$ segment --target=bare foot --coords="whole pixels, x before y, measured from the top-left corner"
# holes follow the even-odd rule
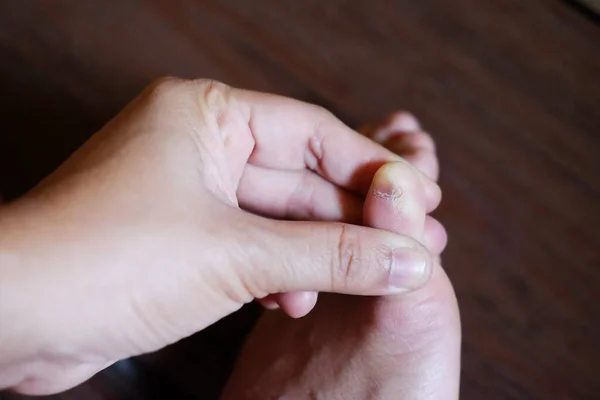
[[[460,324],[456,300],[451,284],[441,267],[437,264],[430,282],[422,289],[395,297],[377,298],[322,295],[314,312],[299,320],[292,320],[280,311],[267,312],[250,336],[223,395],[225,399],[457,399],[460,368]],[[401,179],[406,176],[406,165],[396,164],[382,168],[377,174],[365,205],[365,224],[414,236],[421,236],[432,251],[441,251],[445,243],[445,233],[439,223],[413,207],[418,207],[418,199],[400,198],[394,194],[402,193],[402,185],[415,184]],[[431,141],[423,137],[417,123],[409,115],[399,114],[392,118],[383,126],[370,131],[375,140],[385,142],[392,149],[409,149],[413,163],[432,177],[437,176],[437,163]],[[410,143],[429,144],[427,148],[411,148]]]

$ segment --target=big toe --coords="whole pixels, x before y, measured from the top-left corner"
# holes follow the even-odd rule
[[[379,346],[394,355],[399,375],[396,388],[410,398],[454,399],[458,397],[461,334],[459,313],[455,295],[450,281],[440,265],[436,263],[429,282],[420,289],[394,297],[380,298],[370,304],[364,302],[365,313],[371,317],[373,331],[378,332]],[[415,190],[398,189],[385,192],[383,188],[389,187],[391,182],[394,187],[416,187],[414,175],[400,173],[401,164],[397,165],[387,164],[376,174],[364,206],[364,224],[376,228],[423,239],[426,244],[438,251],[442,250],[446,240],[444,228],[429,216],[426,220],[424,201]],[[381,195],[380,192],[395,193],[395,196]]]
[[[455,295],[451,284],[442,267],[437,264],[431,278],[427,285],[421,289],[392,298],[380,298],[372,309],[381,348],[386,348],[395,358],[395,363],[398,369],[397,389],[405,394],[402,398],[437,399],[457,399],[459,390],[461,327],[459,313]]]

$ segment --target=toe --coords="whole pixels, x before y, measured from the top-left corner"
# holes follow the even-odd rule
[[[420,241],[423,237],[426,209],[425,200],[425,192],[422,184],[414,170],[406,163],[389,163],[380,168],[375,175],[371,188],[366,198],[363,212],[365,225],[387,230],[413,237]]]
[[[364,127],[361,131],[366,136],[402,157],[419,169],[432,180],[437,180],[439,173],[439,166],[434,142],[431,136],[422,129],[421,125],[414,115],[405,111],[402,111],[391,114],[383,123],[377,125]]]
[[[315,307],[318,296],[317,292],[309,291],[298,291],[294,292],[282,293],[278,295],[277,302],[285,313],[292,318],[300,318],[305,316]]]
[[[401,156],[432,180],[437,180],[439,173],[439,165],[434,141],[430,135],[423,131],[418,130],[406,132],[395,131],[386,136],[386,140],[380,143],[386,148]]]
[[[427,216],[425,220],[424,237],[424,244],[431,253],[435,256],[439,256],[444,250],[447,244],[448,239],[446,231],[442,224],[438,221],[432,217]]]

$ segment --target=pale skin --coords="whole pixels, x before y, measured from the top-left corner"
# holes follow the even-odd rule
[[[261,319],[249,338],[223,396],[223,400],[244,399],[391,399],[435,399],[454,400],[459,398],[460,353],[461,332],[457,303],[452,287],[441,266],[437,263],[430,280],[421,288],[401,295],[382,297],[322,296],[316,309],[306,317],[298,320],[291,320],[279,312],[268,313]],[[406,185],[406,178],[396,164],[388,164],[377,172],[364,204],[364,223],[371,226],[421,237],[433,254],[440,254],[446,243],[445,231],[432,219],[416,212],[407,207],[414,199],[380,195],[381,189],[391,182],[400,190]],[[365,132],[371,137],[404,157],[435,180],[438,174],[438,165],[432,140],[420,127],[414,117],[399,112],[379,126]],[[298,295],[293,294],[296,310],[305,310],[310,303]]]
[[[377,317],[385,307],[407,311],[418,298],[448,300],[450,305],[434,312],[446,314],[441,328],[453,331],[452,339],[409,348],[440,354],[433,362],[444,366],[434,383],[424,371],[422,384],[457,396],[460,332],[453,292],[436,260],[445,245],[445,233],[439,223],[427,215],[440,203],[440,190],[436,183],[437,164],[431,143],[404,158],[381,138],[369,139],[352,130],[321,108],[282,97],[245,91],[207,80],[189,81],[166,79],[152,85],[28,195],[0,208],[0,387],[30,394],[50,394],[71,388],[119,359],[156,350],[197,332],[257,298],[268,308],[279,307],[296,318],[312,310],[318,291],[366,296],[392,296],[365,311]],[[335,298],[324,297],[315,311],[297,322],[313,324]],[[252,352],[251,340],[232,379],[247,381],[244,364]],[[317,393],[334,393],[333,389],[312,382],[300,371],[292,371]],[[419,330],[419,314],[409,321],[398,321],[394,329]],[[284,394],[287,390],[274,375],[274,382],[254,381]],[[427,136],[415,128],[403,130],[417,142]],[[340,382],[336,396],[355,390]],[[408,354],[404,366],[415,369],[414,358]],[[399,375],[393,386],[406,387]],[[403,364],[403,353],[398,352],[397,362]],[[380,128],[369,133],[385,136]]]

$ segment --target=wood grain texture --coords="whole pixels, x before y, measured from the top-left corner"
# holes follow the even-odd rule
[[[444,200],[438,216],[445,224],[451,237],[444,261],[459,296],[464,330],[462,399],[591,399],[600,397],[600,304],[600,26],[565,3],[553,0],[453,1],[432,0],[328,1],[161,0],[105,2],[88,0],[36,1],[6,0],[0,3],[0,84],[0,190],[8,199],[24,192],[52,170],[154,78],[164,75],[215,78],[237,86],[285,94],[327,106],[352,126],[374,120],[396,109],[409,109],[419,116],[437,141],[441,160]],[[245,333],[249,330],[258,309],[251,307],[204,332],[160,352],[115,365],[83,385],[51,399],[216,399]],[[0,393],[0,398],[17,399],[26,397]]]

